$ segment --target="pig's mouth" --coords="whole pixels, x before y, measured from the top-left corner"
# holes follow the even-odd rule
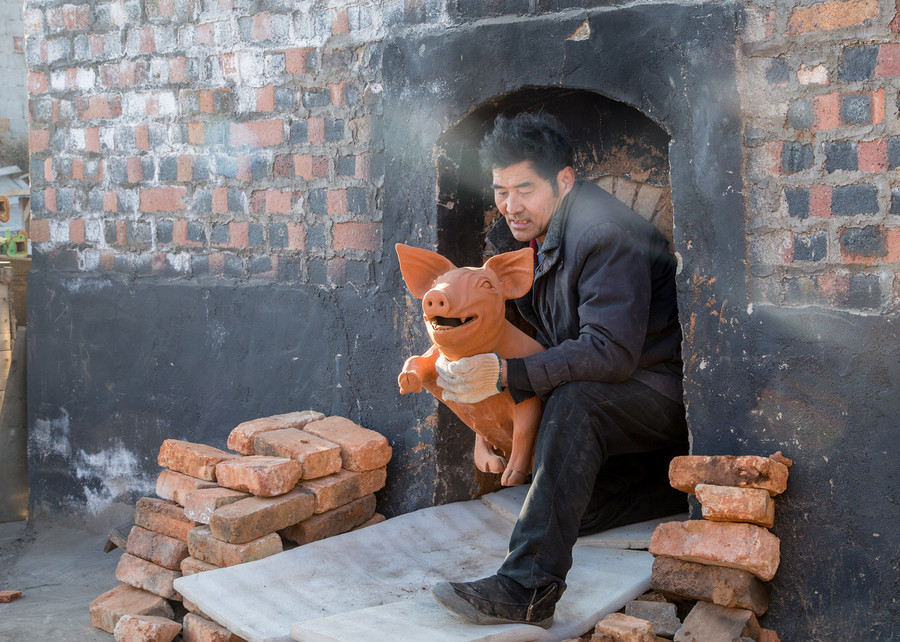
[[[451,329],[463,326],[476,320],[478,316],[472,316],[463,318],[455,317],[447,317],[437,316],[428,320],[434,330],[438,331]]]

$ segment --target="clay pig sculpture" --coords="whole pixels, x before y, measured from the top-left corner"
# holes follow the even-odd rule
[[[531,471],[535,444],[543,408],[537,396],[517,404],[506,390],[474,404],[444,400],[434,362],[442,355],[450,361],[477,354],[494,352],[504,359],[524,357],[544,350],[540,344],[505,319],[505,300],[521,297],[531,289],[533,277],[533,251],[529,248],[492,257],[481,267],[456,267],[448,259],[434,252],[397,243],[396,248],[403,277],[412,294],[422,301],[424,321],[433,345],[425,354],[407,359],[398,378],[401,394],[421,392],[423,387],[445,404],[476,433],[474,455],[476,466],[484,472],[502,473],[501,484],[505,486],[521,485]]]

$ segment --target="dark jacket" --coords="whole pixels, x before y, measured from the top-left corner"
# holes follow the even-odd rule
[[[507,377],[510,390],[517,402],[536,394],[545,399],[558,385],[575,380],[614,382],[635,379],[675,401],[682,401],[681,331],[678,319],[675,283],[676,261],[667,248],[667,241],[657,229],[607,192],[593,184],[578,180],[551,220],[540,254],[532,290],[515,302],[524,318],[538,330],[538,339],[548,350],[525,358],[509,360]],[[487,240],[496,253],[528,246],[515,240],[503,218],[489,231]]]

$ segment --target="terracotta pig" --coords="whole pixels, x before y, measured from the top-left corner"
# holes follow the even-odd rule
[[[474,455],[476,466],[484,472],[502,473],[501,484],[507,487],[522,484],[531,471],[535,441],[543,409],[537,396],[516,405],[507,390],[474,404],[445,401],[438,383],[435,363],[441,354],[450,361],[492,351],[504,359],[524,357],[544,350],[540,344],[505,319],[505,300],[521,297],[529,291],[533,278],[533,251],[529,248],[492,257],[481,268],[467,267],[457,268],[445,257],[427,250],[396,244],[402,276],[413,295],[422,300],[426,328],[434,345],[425,354],[408,358],[398,379],[401,393],[421,392],[423,387],[445,404],[476,433]]]

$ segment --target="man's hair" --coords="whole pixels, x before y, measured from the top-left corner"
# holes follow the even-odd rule
[[[541,113],[521,113],[510,119],[502,115],[496,118],[493,131],[482,140],[480,155],[483,165],[489,169],[505,168],[523,161],[529,161],[538,175],[556,185],[556,177],[561,170],[573,164],[573,150],[563,125],[552,115]]]

